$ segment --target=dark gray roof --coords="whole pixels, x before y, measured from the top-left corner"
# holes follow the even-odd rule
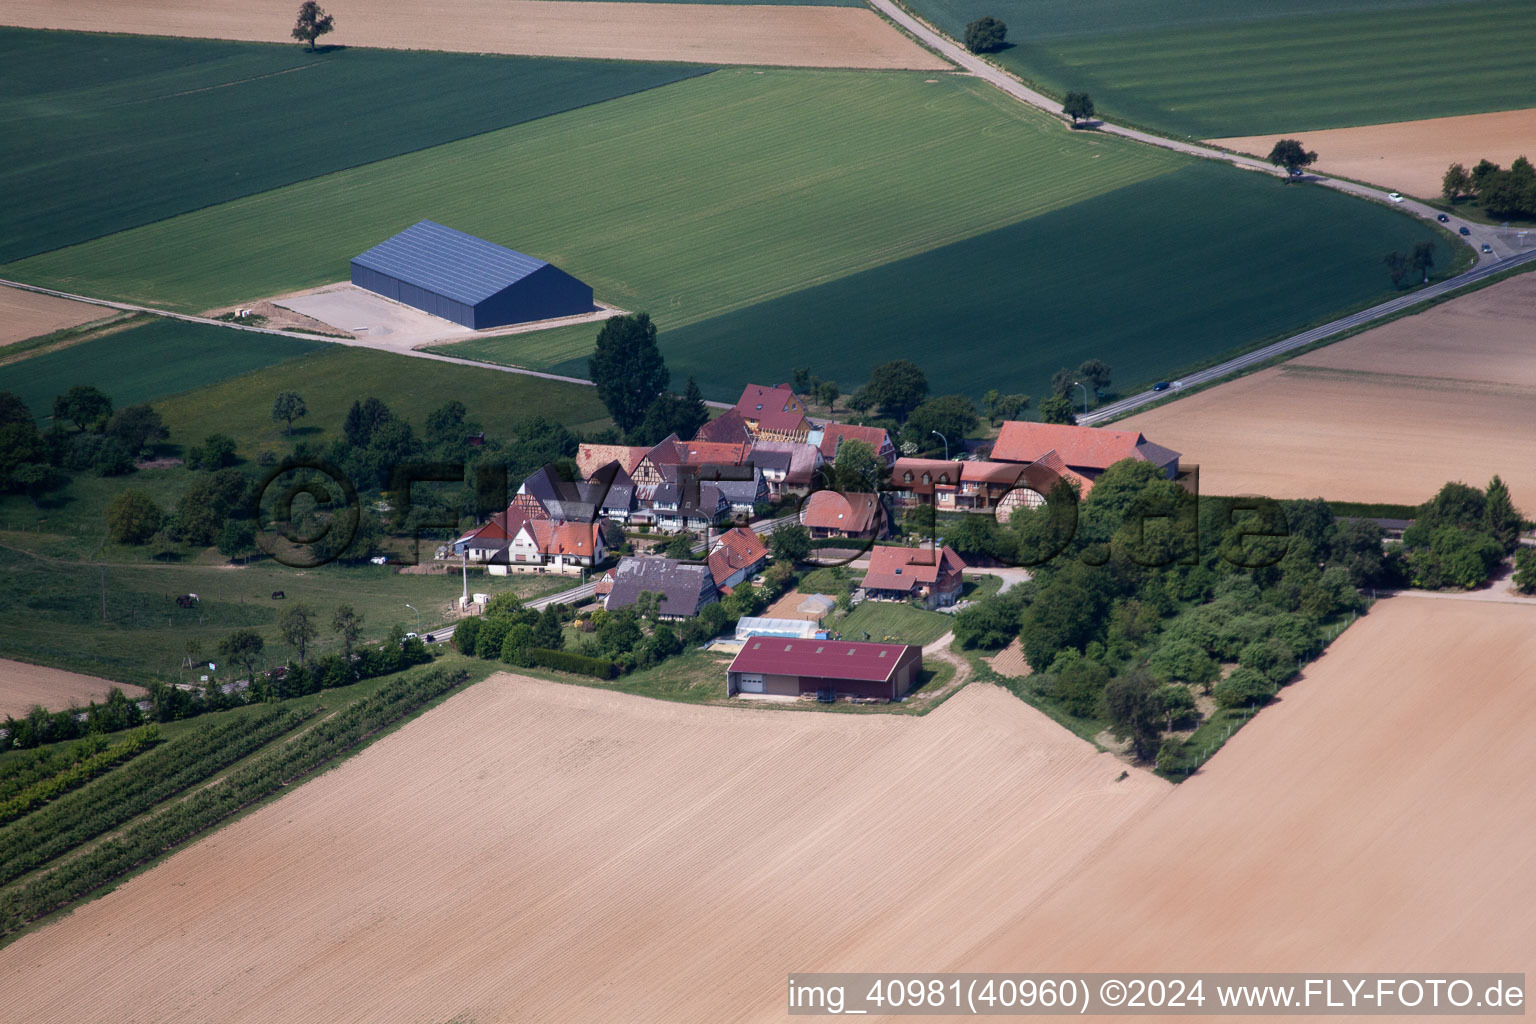
[[[641,593],[652,592],[661,595],[660,612],[667,615],[692,616],[701,606],[719,598],[711,572],[706,564],[684,563],[665,558],[639,558],[625,557],[615,571],[613,589],[606,600],[605,608],[616,609],[633,605]]]
[[[727,480],[711,481],[709,485],[715,487],[730,502],[734,504],[749,504],[754,502],[762,489],[762,479],[759,475],[756,479],[748,480]]]
[[[1163,467],[1170,465],[1181,457],[1181,453],[1149,441],[1144,441],[1137,445],[1137,451],[1149,462],[1156,466]]]
[[[415,285],[434,293],[468,305],[477,304],[547,266],[547,262],[428,220],[423,220],[354,258],[354,263]]]

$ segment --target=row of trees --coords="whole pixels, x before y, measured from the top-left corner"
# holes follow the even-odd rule
[[[1430,240],[1416,244],[1407,256],[1395,250],[1383,256],[1383,263],[1387,268],[1394,287],[1401,287],[1411,277],[1421,277],[1421,283],[1428,283],[1430,272],[1436,263],[1436,244]]]
[[[1536,169],[1526,157],[1520,156],[1507,170],[1486,159],[1481,160],[1469,171],[1460,163],[1451,164],[1442,179],[1442,193],[1452,204],[1473,197],[1486,212],[1497,217],[1536,218]]]

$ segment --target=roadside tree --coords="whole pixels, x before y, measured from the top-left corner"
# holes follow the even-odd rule
[[[973,53],[982,53],[993,52],[1000,49],[1005,45],[1007,29],[1005,23],[994,17],[985,16],[969,23],[965,28],[963,40],[968,50]]]
[[[1095,106],[1089,94],[1082,92],[1068,92],[1063,102],[1063,113],[1072,118],[1072,126],[1076,129],[1080,121],[1091,121],[1095,115]]]
[[[1267,159],[1275,166],[1285,168],[1292,179],[1298,176],[1304,168],[1314,163],[1318,158],[1318,153],[1307,151],[1299,140],[1287,138],[1276,141]]]

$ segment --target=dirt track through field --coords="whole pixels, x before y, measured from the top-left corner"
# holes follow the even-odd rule
[[[141,698],[146,692],[140,687],[56,669],[8,660],[0,660],[0,719],[7,715],[22,716],[35,705],[41,705],[51,711],[66,710],[72,703],[83,706],[93,699],[103,701],[111,688],[117,685],[130,698]]]
[[[18,289],[0,286],[0,346],[6,345],[113,315],[113,310]],[[0,360],[6,356],[0,350]]]
[[[1119,422],[1117,428],[1141,430],[1149,439],[1183,452],[1185,461],[1201,466],[1201,490],[1208,494],[1261,494],[1278,498],[1326,497],[1331,499],[1418,504],[1451,479],[1484,486],[1496,472],[1511,486],[1516,505],[1536,515],[1536,273],[1528,273],[1269,368]]]
[[[968,970],[1069,969],[1076,971],[1515,971],[1536,972],[1536,814],[1536,793],[1529,781],[1536,713],[1536,608],[1398,597],[1381,602],[1190,780],[1109,842],[1034,910],[975,946]]]
[[[1506,167],[1522,154],[1536,160],[1536,108],[1276,135],[1240,137],[1209,140],[1214,145],[1265,157],[1280,137],[1293,137],[1318,154],[1317,171],[1372,183],[1430,199],[1440,195],[1443,174],[1451,163],[1461,163],[1469,169],[1484,157]]]
[[[335,6],[336,28],[322,42],[335,45],[548,56],[814,67],[941,70],[950,67],[865,8],[605,2],[570,0],[374,0],[365,11]],[[289,43],[296,5],[286,0],[86,0],[61,5],[51,0],[9,0],[0,7],[0,23],[19,27],[228,39]]]

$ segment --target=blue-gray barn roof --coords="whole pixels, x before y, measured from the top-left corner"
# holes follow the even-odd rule
[[[428,220],[423,220],[356,257],[353,262],[467,305],[475,305],[548,265],[544,261]]]

